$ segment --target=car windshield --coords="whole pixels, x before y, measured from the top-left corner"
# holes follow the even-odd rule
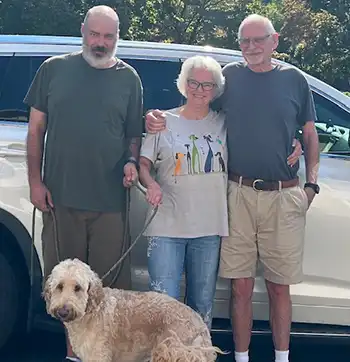
[[[319,94],[314,93],[313,95],[315,103],[316,113],[317,115],[316,128],[319,138],[320,153],[345,155],[350,154],[350,113],[341,108],[337,105]]]

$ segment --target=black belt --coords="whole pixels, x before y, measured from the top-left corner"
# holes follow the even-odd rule
[[[299,185],[299,178],[291,179],[293,180],[283,181],[269,181],[271,180],[266,181],[261,179],[255,179],[245,178],[235,174],[229,173],[228,176],[229,180],[233,181],[237,183],[241,183],[243,185],[251,187],[256,191],[272,191],[279,190],[281,186],[282,189],[287,188],[294,187]]]

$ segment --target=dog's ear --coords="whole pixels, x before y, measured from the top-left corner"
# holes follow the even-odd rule
[[[103,300],[104,294],[102,281],[99,278],[95,272],[94,274],[90,281],[88,289],[88,297],[86,309],[86,313],[92,312],[100,303]]]
[[[42,297],[44,298],[46,305],[47,312],[49,310],[49,306],[51,301],[52,291],[52,279],[51,274],[47,279],[43,286]]]

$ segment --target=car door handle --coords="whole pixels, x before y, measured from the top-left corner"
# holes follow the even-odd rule
[[[10,144],[6,147],[10,150],[22,151],[26,151],[26,144],[20,143],[12,143]]]
[[[23,151],[21,152],[12,151],[12,152],[8,150],[0,149],[0,157],[4,158],[7,157],[22,157],[23,159],[24,153]]]
[[[0,157],[8,157],[6,156],[15,157],[23,157],[26,152],[26,146],[22,143],[14,143],[1,147],[0,145]]]

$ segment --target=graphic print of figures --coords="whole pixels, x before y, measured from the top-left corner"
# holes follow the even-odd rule
[[[213,153],[212,149],[210,145],[213,141],[210,134],[206,136],[203,136],[207,143],[209,148],[207,156],[205,163],[204,172],[209,173],[213,171],[213,162],[214,160]]]
[[[223,152],[224,152],[224,147],[222,142],[219,137],[220,136],[217,136],[216,141],[219,145],[220,144],[221,147]]]
[[[192,168],[191,162],[191,158],[190,149],[189,151],[190,144],[185,144],[185,146],[187,150],[186,158],[187,162],[188,170],[188,174],[192,174],[193,173]]]
[[[200,171],[200,158],[198,150],[196,146],[195,141],[198,140],[198,137],[193,134],[189,136],[189,138],[192,142],[192,171],[193,173],[199,173]],[[197,169],[198,171],[196,172],[196,160],[198,168]]]
[[[175,172],[175,176],[181,175],[182,165],[182,159],[183,159],[185,155],[183,153],[179,153],[177,152],[175,157],[176,159]]]
[[[223,172],[227,172],[225,170],[225,164],[223,159],[221,155],[221,152],[218,152],[214,155],[217,157],[218,157],[220,168],[219,166],[219,171]]]

